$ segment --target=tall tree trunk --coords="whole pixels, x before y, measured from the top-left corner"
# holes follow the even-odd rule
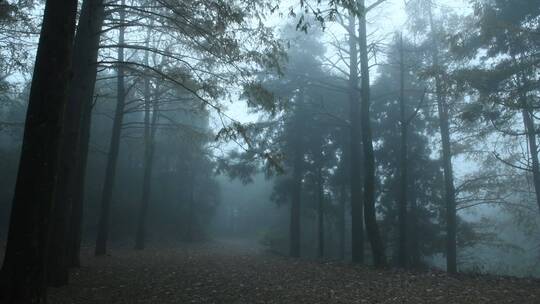
[[[443,150],[443,165],[445,188],[446,213],[447,227],[447,240],[446,244],[447,258],[447,271],[450,273],[457,273],[457,259],[456,236],[456,214],[455,191],[453,179],[453,170],[451,160],[451,152],[449,128],[448,115],[448,110],[446,102],[442,98],[438,103],[438,110],[440,118],[440,126]]]
[[[399,217],[399,234],[398,257],[398,267],[408,267],[408,253],[407,234],[409,233],[407,225],[407,208],[408,170],[408,154],[407,156],[408,142],[407,136],[408,128],[408,123],[406,115],[405,98],[405,73],[404,60],[403,37],[401,34],[400,39],[400,134],[400,149],[399,164],[400,184],[398,201]]]
[[[418,222],[419,209],[418,208],[416,196],[416,186],[413,180],[411,183],[410,200],[410,218],[409,232],[410,246],[410,262],[413,267],[419,267],[421,263],[421,257],[419,237]]]
[[[82,5],[81,14],[74,41],[72,79],[68,94],[68,102],[64,114],[63,131],[60,150],[61,159],[58,178],[56,182],[56,197],[53,215],[51,238],[51,244],[48,255],[48,281],[51,286],[61,286],[68,283],[70,260],[70,251],[74,249],[69,245],[71,234],[70,227],[81,224],[76,222],[81,220],[78,216],[72,217],[74,208],[78,214],[80,207],[76,206],[75,197],[76,193],[74,189],[78,187],[76,178],[80,152],[79,140],[81,122],[84,106],[87,102],[91,103],[96,79],[96,64],[99,45],[100,31],[103,21],[104,8],[102,0],[85,0]]]
[[[55,200],[55,182],[58,176],[60,143],[64,111],[68,98],[68,90],[71,72],[72,52],[77,6],[77,1],[72,0],[64,1],[47,1],[46,3],[30,93],[20,160],[11,214],[5,257],[2,270],[0,297],[1,303],[45,303],[46,293],[46,262],[49,240],[51,214]]]
[[[324,243],[325,239],[324,228],[325,230],[324,223],[324,194],[323,183],[322,170],[319,166],[318,171],[317,179],[318,195],[318,257],[322,259],[324,256]]]
[[[443,94],[442,86],[442,82],[438,73],[435,77],[436,95],[442,144],[442,150],[445,194],[447,236],[446,241],[446,256],[447,272],[452,273],[457,273],[457,244],[456,240],[457,232],[456,213],[455,190],[453,174],[449,126],[448,105]],[[437,34],[435,30],[432,9],[430,6],[429,11],[430,26],[432,38],[432,55],[433,65],[435,70],[439,69]]]
[[[538,148],[536,136],[536,130],[534,122],[533,117],[526,103],[522,111],[523,118],[527,137],[527,141],[529,146],[531,162],[532,162],[532,168],[533,180],[535,191],[536,201],[539,208],[540,208],[540,167],[538,155]]]
[[[69,229],[69,265],[72,267],[81,267],[80,254],[82,238],[82,233],[85,187],[85,182],[90,135],[92,108],[93,108],[92,99],[92,95],[87,99],[81,99],[84,109],[82,114],[77,152],[79,161],[77,162],[73,179],[75,184],[74,188],[73,201],[70,218]]]
[[[350,175],[350,183],[351,227],[352,263],[364,264],[364,219],[362,197],[361,157],[360,150],[361,128],[358,87],[358,59],[356,29],[356,18],[353,12],[349,12],[349,47],[350,57],[349,70],[349,93],[350,115],[351,130],[350,131],[350,156],[351,160]]]
[[[364,156],[364,168],[365,172],[364,185],[364,207],[366,228],[372,251],[374,263],[376,267],[382,267],[386,266],[386,259],[383,245],[376,218],[375,201],[375,162],[372,138],[370,115],[370,108],[371,104],[370,97],[370,80],[367,41],[366,16],[365,0],[359,0],[359,43],[361,74],[361,115],[362,140]]]
[[[302,154],[299,147],[297,147],[295,153],[293,163],[293,181],[291,197],[290,224],[290,257],[300,257],[300,237],[301,233],[300,218],[301,198],[302,186]]]
[[[340,188],[339,209],[338,232],[339,248],[338,252],[340,261],[345,259],[345,226],[346,198],[347,200],[346,193],[346,185],[347,184],[343,183]]]
[[[135,249],[143,250],[145,246],[146,223],[147,213],[150,198],[151,188],[151,180],[153,164],[154,148],[154,142],[155,126],[157,115],[156,111],[152,113],[152,122],[150,122],[151,100],[150,78],[145,77],[144,88],[144,104],[145,108],[144,125],[144,143],[145,147],[144,156],[144,167],[142,191],[141,207],[139,213],[138,226],[137,231]],[[147,34],[146,47],[148,50],[149,45],[151,30],[149,29]],[[149,52],[145,51],[145,64],[149,66]]]
[[[291,194],[290,225],[289,223],[289,255],[296,258],[301,256],[300,248],[301,246],[301,198],[302,186],[303,164],[303,150],[302,146],[303,122],[296,116],[294,124],[296,131],[293,161],[293,170]],[[303,90],[301,87],[297,104],[297,112],[301,113],[303,108],[304,98]]]
[[[103,0],[88,0],[83,3],[79,25],[75,39],[75,53],[80,54],[80,60],[74,57],[74,61],[79,61],[86,65],[80,67],[81,71],[78,77],[74,72],[75,78],[80,77],[80,81],[75,82],[70,89],[70,100],[78,99],[81,106],[81,110],[78,127],[79,132],[76,140],[74,152],[76,161],[71,172],[71,178],[73,182],[71,211],[69,224],[68,251],[68,262],[71,267],[80,267],[80,252],[82,233],[83,209],[86,167],[90,134],[91,115],[93,104],[94,91],[97,74],[97,62],[101,33],[101,29],[103,25],[105,10]],[[77,43],[80,38],[81,42]]]
[[[125,29],[124,25],[125,21],[125,0],[121,0],[119,36],[118,61],[117,74],[117,102],[113,124],[112,134],[109,149],[107,164],[101,203],[101,208],[98,226],[98,231],[95,252],[95,256],[101,256],[106,254],[106,248],[109,229],[110,205],[112,197],[116,172],[116,166],[119,152],[120,140],[126,96],[125,91],[125,74],[123,62],[124,62],[124,39]]]
[[[540,167],[538,155],[537,132],[534,119],[534,108],[529,105],[525,91],[522,87],[527,85],[527,80],[526,76],[522,74],[520,78],[521,78],[522,82],[520,86],[520,92],[519,96],[522,109],[522,114],[527,141],[529,148],[529,152],[532,165],[533,185],[534,183],[535,195],[537,204],[540,211]]]
[[[187,241],[192,243],[195,239],[194,234],[196,222],[195,205],[195,185],[196,187],[195,181],[196,177],[194,168],[190,165],[189,171],[190,175],[189,189],[188,208],[187,231]]]

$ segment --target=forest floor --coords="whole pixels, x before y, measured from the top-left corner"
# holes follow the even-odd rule
[[[93,258],[89,249],[83,256],[83,267],[73,272],[70,285],[62,288],[52,288],[49,293],[49,303],[56,304],[71,303],[102,303],[106,304],[131,303],[284,303],[444,303],[540,303],[540,281],[505,277],[461,275],[452,277],[440,272],[428,272],[418,273],[390,270],[379,271],[366,267],[354,267],[345,263],[325,263],[313,261],[295,260],[266,253],[231,242],[215,242],[203,244],[188,245],[175,249],[148,249],[138,252],[126,249],[113,250],[110,256]]]

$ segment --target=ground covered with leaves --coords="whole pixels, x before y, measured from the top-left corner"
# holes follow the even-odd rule
[[[345,263],[327,263],[291,259],[277,256],[258,250],[250,250],[230,242],[215,242],[195,245],[183,245],[173,249],[147,249],[143,251],[120,249],[112,251],[110,256],[93,258],[90,250],[83,258],[83,267],[73,272],[70,286],[49,290],[49,303],[106,303],[110,304],[123,303],[415,303],[540,303],[540,281],[536,280],[464,275],[451,277],[439,272],[416,273],[390,270],[380,271],[365,267],[354,267]]]

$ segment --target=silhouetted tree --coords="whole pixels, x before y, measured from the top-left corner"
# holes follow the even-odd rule
[[[105,255],[107,250],[107,240],[109,232],[110,212],[110,208],[116,174],[117,159],[119,154],[120,140],[126,100],[125,75],[124,56],[125,30],[124,24],[126,20],[125,11],[125,0],[121,0],[119,14],[118,59],[117,72],[117,98],[111,137],[110,142],[102,195],[101,206],[101,211],[98,224],[98,232],[96,242],[95,255],[100,256]]]
[[[104,6],[102,1],[88,0],[83,2],[81,13],[74,42],[72,73],[73,77],[69,90],[69,97],[64,116],[64,126],[60,152],[60,156],[62,160],[60,172],[56,184],[56,199],[53,212],[54,218],[51,245],[49,252],[49,283],[53,286],[60,286],[68,283],[68,267],[80,265],[79,258],[82,218],[82,192],[83,187],[82,172],[80,139],[81,123],[83,116],[90,115],[97,70],[96,69],[101,29],[104,15]]]
[[[51,230],[51,214],[55,199],[55,182],[59,173],[59,161],[60,141],[63,125],[64,109],[68,101],[68,90],[70,79],[73,42],[77,9],[77,1],[47,1],[46,4],[29,99],[21,157],[11,215],[7,246],[2,271],[0,298],[6,303],[45,303],[47,273],[46,262]]]
[[[377,223],[375,205],[375,161],[373,149],[373,141],[372,137],[370,111],[371,106],[369,61],[368,54],[366,20],[368,11],[365,4],[364,0],[358,1],[359,15],[359,29],[358,31],[361,73],[361,118],[362,138],[364,157],[364,169],[365,173],[364,182],[364,212],[366,225],[366,229],[371,246],[375,266],[380,267],[386,266],[386,258],[382,241]]]

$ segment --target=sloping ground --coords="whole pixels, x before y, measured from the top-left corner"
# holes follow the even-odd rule
[[[179,249],[150,249],[140,252],[121,250],[113,252],[112,256],[100,258],[85,256],[83,261],[85,266],[73,273],[71,284],[66,287],[50,290],[48,303],[104,303],[108,304],[125,303],[336,303],[517,303],[540,303],[540,281],[508,278],[460,276],[453,278],[441,273],[411,273],[396,271],[379,271],[342,264],[327,264],[283,258],[257,252],[229,243],[214,243],[201,245],[186,246]]]

